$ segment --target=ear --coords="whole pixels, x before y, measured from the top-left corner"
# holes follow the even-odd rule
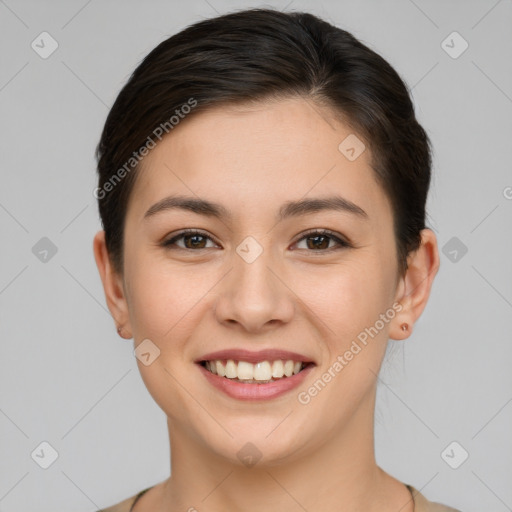
[[[406,339],[411,334],[414,323],[419,318],[427,304],[432,284],[439,268],[440,263],[436,236],[431,229],[426,228],[421,231],[421,246],[407,257],[408,267],[405,276],[400,279],[394,301],[401,303],[402,308],[390,323],[389,337],[396,340]],[[405,332],[401,328],[402,323],[407,323],[409,327]]]
[[[123,277],[116,272],[111,264],[110,257],[107,250],[105,239],[105,231],[100,231],[94,236],[93,247],[94,255],[103,285],[107,304],[111,314],[117,326],[122,327],[121,334],[123,338],[128,339],[132,337],[128,308],[123,282]]]

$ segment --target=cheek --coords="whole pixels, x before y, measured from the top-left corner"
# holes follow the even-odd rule
[[[163,261],[159,258],[155,258],[141,252],[135,255],[127,266],[130,270],[130,316],[135,339],[141,339],[148,338],[154,340],[162,350],[176,350],[192,333],[194,326],[198,324],[210,297],[208,293],[218,280],[214,271],[208,272],[205,266],[203,270],[195,266],[174,265],[169,261]]]
[[[344,344],[355,337],[364,328],[374,324],[380,313],[384,312],[389,306],[388,301],[389,293],[387,280],[382,273],[380,265],[375,262],[371,263],[371,257],[359,254],[358,259],[344,264],[324,269],[320,272],[296,275],[294,279],[294,290],[307,306],[320,320],[325,329],[324,333],[327,340],[338,340],[332,343]]]
[[[359,253],[358,258],[345,266],[331,271],[329,279],[323,279],[322,294],[318,291],[308,306],[320,316],[324,324],[328,326],[323,333],[327,355],[325,362],[326,371],[342,356],[342,368],[331,368],[335,374],[339,375],[331,389],[336,393],[348,386],[361,391],[353,395],[355,401],[373,385],[374,374],[368,368],[377,374],[387,346],[389,323],[382,320],[380,315],[386,313],[391,306],[390,299],[390,278],[392,274],[386,269],[379,256],[367,253],[363,254]]]

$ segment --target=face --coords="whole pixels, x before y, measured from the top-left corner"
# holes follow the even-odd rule
[[[270,464],[314,452],[324,443],[345,433],[372,401],[376,379],[390,333],[399,320],[399,279],[391,205],[371,170],[369,149],[350,161],[338,147],[353,132],[309,100],[290,99],[243,108],[218,108],[186,119],[146,157],[129,201],[125,225],[123,286],[127,326],[137,346],[145,339],[148,365],[136,360],[150,394],[167,415],[170,430],[202,447],[205,457],[225,457],[237,463],[239,449],[249,442],[256,446],[263,460]],[[219,374],[225,371],[242,379],[268,380],[272,371],[282,375],[281,360],[305,364],[299,373],[264,384],[236,382]],[[224,362],[215,375],[200,362],[214,358]],[[178,197],[215,204],[185,205],[167,199]]]

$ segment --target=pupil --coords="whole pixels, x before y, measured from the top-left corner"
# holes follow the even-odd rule
[[[315,240],[313,248],[326,248],[324,242],[323,247],[319,247],[322,245],[321,241],[319,245],[318,241],[319,239],[323,239],[323,241],[327,240],[327,237],[323,235],[319,235],[321,236],[310,237],[309,240]]]
[[[324,249],[326,248],[325,244],[326,240],[328,246],[328,238],[324,234],[319,236],[309,237],[308,242],[312,242],[312,246],[310,243],[308,248],[317,248]],[[187,242],[191,242],[193,247],[197,247],[201,246],[201,239],[205,238],[201,235],[190,235],[186,237]]]
[[[187,238],[187,240],[192,242],[193,247],[197,247],[199,246],[201,242],[198,243],[197,240],[203,238],[205,238],[200,235],[189,235]],[[195,240],[193,241],[191,240]]]

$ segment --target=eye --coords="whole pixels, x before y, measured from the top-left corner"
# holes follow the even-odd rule
[[[176,247],[180,249],[203,249],[212,248],[205,245],[208,240],[213,242],[212,238],[204,233],[196,230],[191,229],[187,229],[178,234],[171,238],[163,242],[162,245],[167,248],[172,248]],[[176,243],[176,242],[183,239],[184,243],[184,247]]]
[[[320,230],[316,229],[308,232],[295,243],[297,244],[305,240],[306,244],[305,250],[309,249],[314,252],[331,252],[329,251],[342,248],[351,247],[351,244],[337,236],[332,232],[324,229]],[[334,241],[337,246],[329,247],[330,242]]]
[[[295,244],[305,241],[307,246],[304,248],[310,252],[329,252],[340,248],[353,247],[350,243],[342,239],[332,232],[324,229],[320,230],[311,230],[301,237]],[[177,248],[187,250],[204,249],[213,248],[207,246],[208,241],[216,244],[210,236],[200,231],[192,229],[188,229],[181,232],[169,239],[163,242],[161,245],[167,248]],[[184,244],[181,245],[176,242],[183,240]],[[331,242],[335,243],[334,247],[330,246]]]

